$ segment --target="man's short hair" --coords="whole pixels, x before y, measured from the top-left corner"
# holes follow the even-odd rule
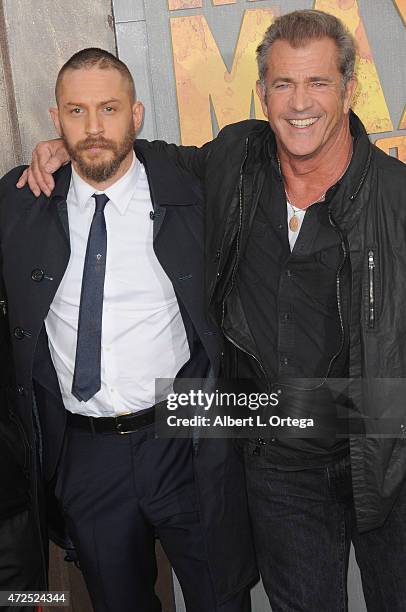
[[[63,77],[66,71],[70,70],[89,69],[93,68],[104,69],[116,69],[128,82],[133,103],[136,99],[136,95],[134,81],[132,76],[126,64],[108,51],[98,48],[86,48],[74,54],[62,67],[59,71],[55,87],[55,97],[58,102],[58,94]]]
[[[267,30],[261,43],[256,50],[260,83],[265,91],[266,85],[267,63],[269,48],[278,40],[285,40],[294,48],[303,47],[309,40],[319,40],[325,37],[332,39],[336,45],[338,53],[338,68],[343,77],[343,88],[353,76],[356,56],[356,47],[355,40],[346,27],[339,19],[332,15],[321,11],[313,10],[298,10],[284,15],[278,18],[274,22]]]

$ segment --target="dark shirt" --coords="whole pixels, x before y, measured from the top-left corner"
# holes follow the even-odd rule
[[[311,437],[299,437],[301,432],[294,432],[294,438],[284,437],[293,431],[279,428],[269,450],[276,464],[284,464],[299,467],[324,464],[348,452],[348,440],[337,437],[337,399],[330,391],[324,379],[328,377],[344,378],[348,376],[348,349],[345,342],[337,302],[337,275],[339,268],[343,274],[347,265],[339,234],[330,223],[328,213],[328,202],[316,203],[307,210],[294,247],[291,253],[288,237],[286,200],[282,190],[271,193],[270,184],[265,182],[253,221],[245,252],[240,261],[238,288],[250,329],[256,343],[259,356],[269,382],[280,385],[282,392],[276,413],[285,416],[314,419],[315,427],[310,433]]]

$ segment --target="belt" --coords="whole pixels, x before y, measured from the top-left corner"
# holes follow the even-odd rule
[[[152,407],[141,412],[113,417],[94,417],[77,414],[67,411],[67,422],[71,427],[87,431],[93,433],[112,433],[125,434],[134,432],[145,426],[152,424],[155,419],[155,409]]]

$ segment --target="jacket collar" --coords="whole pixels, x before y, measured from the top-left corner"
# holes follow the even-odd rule
[[[83,209],[90,205],[94,210],[94,203],[93,194],[104,193],[109,199],[109,207],[113,206],[120,215],[125,215],[131,200],[136,190],[139,177],[141,173],[142,164],[136,158],[134,152],[132,152],[132,161],[129,169],[121,177],[108,187],[100,191],[96,187],[91,185],[78,174],[72,165],[72,172],[71,187],[74,195],[73,199],[78,208]]]
[[[353,137],[353,155],[349,167],[341,179],[326,192],[326,200],[329,204],[333,218],[342,229],[349,229],[355,222],[358,217],[369,194],[363,189],[370,165],[373,153],[373,147],[363,124],[354,112],[350,110],[350,130]],[[262,144],[261,154],[271,158],[271,163],[274,169],[279,173],[276,150],[276,140],[273,132],[270,128]]]
[[[166,211],[166,206],[179,205],[183,206],[195,204],[203,200],[200,184],[185,171],[180,168],[170,157],[165,146],[160,151],[155,145],[144,140],[137,140],[134,147],[136,156],[145,167],[150,190],[151,201],[155,211],[156,219],[154,226],[154,243],[163,224]],[[71,165],[67,164],[58,170],[55,176],[55,188],[50,200],[57,212],[68,243],[70,242],[68,217],[66,200],[72,175]]]
[[[331,195],[329,190],[326,195],[326,199],[331,198],[330,204],[330,208],[333,219],[338,224],[341,229],[347,231],[355,224],[363,209],[371,200],[370,195],[371,186],[370,181],[366,181],[369,171],[373,154],[373,147],[364,126],[358,117],[351,110],[350,119],[350,128],[353,139],[353,155],[349,166],[345,174],[336,185],[331,188]]]
[[[156,143],[152,143],[138,138],[135,142],[134,149],[137,157],[145,166],[150,188],[152,202],[154,206],[180,205],[182,206],[194,204],[202,200],[202,194],[198,182],[188,173],[176,164],[175,160],[171,159],[170,154],[166,146],[159,148]]]
[[[145,167],[147,173],[151,195],[154,206],[179,205],[183,206],[193,204],[202,199],[202,195],[198,187],[197,181],[175,163],[164,149],[159,150],[146,140],[136,140],[134,148],[137,157]],[[55,185],[51,200],[57,201],[66,200],[72,175],[71,164],[70,163],[61,167],[54,175]]]
[[[50,209],[56,211],[63,229],[67,243],[70,244],[69,223],[68,219],[67,204],[66,200],[70,185],[72,172],[70,163],[69,163],[59,169],[54,175],[55,185],[54,191],[49,199]]]
[[[66,200],[69,189],[71,178],[72,172],[70,162],[60,168],[54,175],[55,187],[50,199],[55,201]]]

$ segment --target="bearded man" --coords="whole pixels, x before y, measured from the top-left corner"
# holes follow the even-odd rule
[[[156,439],[154,424],[155,379],[202,378],[218,371],[221,344],[217,328],[207,320],[204,308],[202,195],[198,182],[145,142],[133,151],[133,142],[143,116],[143,105],[136,100],[133,81],[126,65],[103,49],[86,49],[77,53],[61,68],[56,85],[57,106],[49,111],[73,161],[59,170],[53,195],[36,199],[28,188],[18,191],[14,185],[21,168],[11,171],[0,183],[0,238],[18,387],[18,407],[32,446],[37,435],[43,479],[52,481],[96,612],[155,612],[162,609],[153,589],[156,577],[155,536],[159,538],[180,581],[188,612],[248,612],[250,608],[248,585],[257,576],[249,528],[242,465],[228,441],[179,439]],[[40,422],[35,434],[32,413],[34,394]]]

